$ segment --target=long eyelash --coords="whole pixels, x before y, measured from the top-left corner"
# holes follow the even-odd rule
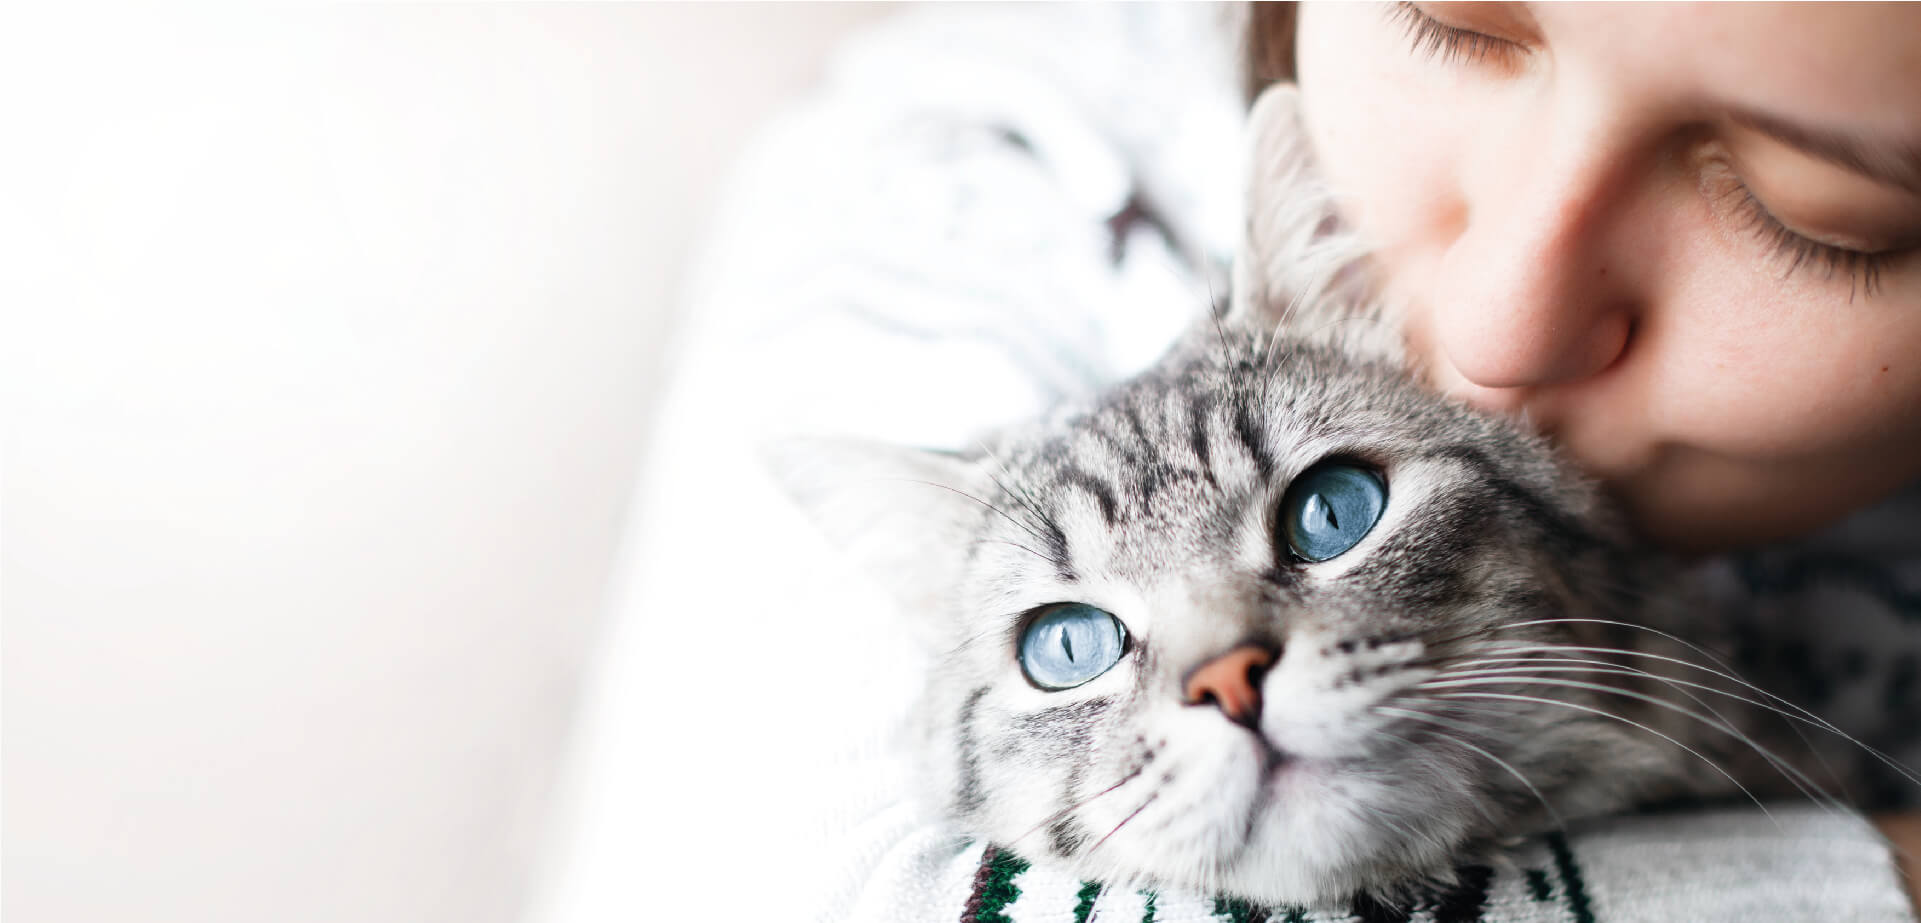
[[[1424,12],[1413,2],[1399,2],[1392,6],[1388,14],[1390,21],[1401,23],[1414,52],[1447,63],[1457,62],[1474,63],[1498,52],[1511,51],[1516,46],[1511,42],[1482,33],[1446,25]]]
[[[1864,298],[1872,297],[1880,283],[1880,276],[1889,259],[1889,254],[1864,252],[1817,242],[1793,231],[1776,218],[1745,184],[1737,182],[1732,192],[1738,195],[1737,207],[1743,211],[1747,228],[1771,248],[1773,257],[1787,262],[1782,279],[1790,278],[1801,269],[1820,269],[1823,280],[1831,280],[1838,274],[1845,274],[1849,280],[1849,299],[1851,304],[1858,289]]]

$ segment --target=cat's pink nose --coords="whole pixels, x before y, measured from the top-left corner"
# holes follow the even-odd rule
[[[1223,655],[1203,664],[1188,675],[1184,685],[1185,703],[1191,705],[1214,703],[1230,721],[1252,728],[1258,721],[1261,706],[1259,688],[1261,677],[1275,659],[1274,653],[1266,647],[1248,644],[1233,649]]]

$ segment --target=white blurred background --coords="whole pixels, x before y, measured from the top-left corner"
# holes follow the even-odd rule
[[[833,41],[888,7],[664,6],[337,7],[272,11],[9,13],[0,28],[0,301],[6,450],[0,474],[0,606],[4,606],[4,914],[11,923],[119,921],[493,921],[521,919],[556,830],[555,781],[645,440],[680,267],[732,155],[767,113],[808,87]]]

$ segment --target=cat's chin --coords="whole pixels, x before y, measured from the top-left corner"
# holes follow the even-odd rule
[[[1277,825],[1248,846],[1229,870],[1212,883],[1217,891],[1241,896],[1261,903],[1313,905],[1347,901],[1360,892],[1384,897],[1399,894],[1418,884],[1447,876],[1460,853],[1460,841],[1420,838],[1404,839],[1377,829],[1357,829],[1341,832],[1323,830],[1311,835],[1323,838],[1319,844],[1305,846],[1285,840],[1293,829],[1288,825]]]
[[[1270,807],[1250,830],[1249,840],[1220,878],[1220,889],[1262,902],[1308,904],[1345,900],[1357,893],[1392,894],[1418,882],[1446,875],[1471,832],[1469,816],[1459,816],[1420,795],[1407,794],[1408,783],[1332,770],[1308,760],[1296,760],[1277,768],[1269,783],[1274,796]]]
[[[1092,879],[1145,881],[1157,885],[1239,896],[1263,903],[1313,905],[1346,900],[1359,892],[1389,897],[1421,884],[1447,880],[1474,831],[1472,808],[1452,809],[1443,795],[1417,779],[1364,771],[1318,760],[1295,758],[1278,761],[1263,772],[1255,792],[1228,785],[1183,804],[1166,804],[1160,818],[1139,818],[1142,836],[1118,835],[1084,857],[1084,873]]]
[[[1238,852],[1235,859],[1224,867],[1198,860],[1187,870],[1172,869],[1165,854],[1144,866],[1104,862],[1087,863],[1082,872],[1090,880],[1121,881],[1242,898],[1264,905],[1334,906],[1344,904],[1362,893],[1391,901],[1406,897],[1419,889],[1449,882],[1463,853],[1464,843],[1433,840],[1403,841],[1392,845],[1377,841],[1369,847],[1356,840],[1349,844],[1368,851],[1341,855],[1329,844],[1305,847],[1277,842],[1257,842]]]

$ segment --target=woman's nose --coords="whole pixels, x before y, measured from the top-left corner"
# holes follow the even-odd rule
[[[1483,181],[1464,185],[1460,230],[1443,258],[1435,291],[1419,294],[1429,307],[1424,326],[1429,360],[1442,360],[1465,384],[1490,391],[1524,390],[1581,380],[1611,367],[1631,348],[1635,323],[1634,268],[1623,261],[1624,210],[1612,198],[1623,192],[1601,165],[1590,159],[1574,161],[1562,168],[1539,164],[1516,182]],[[1503,404],[1498,396],[1483,394],[1486,403]]]

